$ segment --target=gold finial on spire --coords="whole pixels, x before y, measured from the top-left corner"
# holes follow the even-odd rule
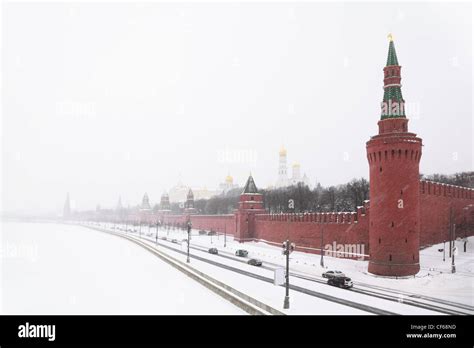
[[[393,41],[393,36],[390,32],[387,37],[388,37],[389,41]]]

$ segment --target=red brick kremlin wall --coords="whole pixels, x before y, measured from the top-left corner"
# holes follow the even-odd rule
[[[256,214],[255,219],[254,230],[250,232],[250,238],[244,238],[241,242],[259,240],[279,244],[285,240],[290,229],[290,239],[296,243],[297,249],[301,251],[318,253],[321,245],[321,234],[323,234],[323,245],[335,243],[340,244],[364,244],[365,253],[369,255],[368,234],[368,228],[370,209],[370,201],[366,206],[353,213],[336,213],[280,214]],[[454,222],[457,226],[456,233],[457,237],[474,236],[474,190],[450,185],[424,181],[420,181],[420,248],[439,243],[447,239],[449,235],[449,215],[450,207],[453,207]],[[189,215],[194,228],[235,235],[236,229],[236,221],[234,213],[226,215]],[[186,224],[187,215],[155,215],[152,220],[156,221],[159,217],[165,224],[180,225]]]
[[[259,240],[280,245],[287,237],[289,227],[290,238],[296,245],[299,251],[318,253],[321,245],[321,234],[323,234],[323,245],[335,243],[340,244],[364,244],[365,254],[369,254],[368,235],[368,229],[370,210],[368,201],[365,207],[360,207],[356,213],[320,213],[298,214],[256,214],[253,231],[250,231],[250,239],[243,238],[242,241]],[[474,189],[465,188],[420,180],[420,248],[434,244],[441,243],[449,237],[449,213],[452,206],[457,237],[474,236]],[[226,215],[189,215],[195,229],[211,230],[236,236],[236,214]],[[118,220],[130,223],[155,223],[160,220],[166,224],[183,226],[187,222],[188,215],[175,215],[159,213],[154,213],[150,211],[131,214]],[[117,216],[91,216],[80,216],[81,219],[103,221],[117,221]]]
[[[420,204],[421,208],[420,227],[420,246],[422,247],[442,242],[449,239],[449,228],[450,214],[451,206],[453,209],[453,223],[456,224],[456,236],[461,237],[474,235],[474,190],[472,189],[422,180],[420,183]]]

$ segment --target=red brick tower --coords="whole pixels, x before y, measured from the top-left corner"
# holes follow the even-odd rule
[[[185,208],[184,210],[185,214],[196,214],[196,210],[194,207],[194,195],[192,189],[190,188],[187,195],[187,199],[185,203]]]
[[[384,93],[381,118],[378,122],[379,134],[370,138],[366,145],[370,171],[370,206],[369,239],[370,259],[368,271],[374,274],[386,276],[404,276],[416,274],[419,270],[420,199],[419,184],[419,166],[422,150],[422,140],[413,133],[408,132],[408,120],[405,114],[404,102],[401,91],[401,67],[398,62],[393,41],[390,34],[389,49],[387,63],[384,69]]]
[[[253,233],[255,228],[255,214],[262,214],[266,212],[263,203],[263,196],[259,193],[252,176],[250,175],[239,200],[239,206],[235,213],[236,217],[236,233],[234,238],[240,242],[248,241],[254,237]]]

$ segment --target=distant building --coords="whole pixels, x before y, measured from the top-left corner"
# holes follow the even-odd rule
[[[221,193],[221,191],[217,190],[209,190],[205,187],[203,188],[193,188],[194,198],[196,200],[204,199],[208,199]]]
[[[189,187],[185,185],[184,185],[180,182],[178,182],[177,185],[173,186],[169,191],[169,198],[170,202],[179,203],[184,203],[186,200],[186,196],[189,189]]]
[[[180,182],[178,184],[172,187],[169,191],[169,201],[173,203],[182,203],[186,202],[188,193],[191,187],[184,185]],[[194,200],[204,199],[208,199],[212,197],[221,193],[223,191],[217,190],[209,190],[205,187],[203,188],[194,188],[192,189],[194,196]]]
[[[68,192],[67,194],[66,201],[65,201],[63,209],[63,218],[66,219],[70,218],[71,216],[71,210],[70,197]]]
[[[292,176],[288,178],[287,165],[287,150],[282,146],[279,152],[279,157],[278,176],[277,181],[274,188],[280,188],[298,184],[302,183],[310,187],[310,181],[306,174],[301,177],[301,168],[299,163],[294,163],[292,166]]]
[[[159,212],[169,212],[171,211],[171,207],[169,195],[165,192],[161,195],[159,210],[161,211]]]
[[[285,187],[289,185],[289,183],[287,171],[287,153],[286,149],[282,146],[279,152],[279,157],[278,176],[277,181],[275,186],[278,188]]]
[[[144,211],[148,211],[152,209],[151,208],[149,201],[149,198],[146,192],[143,197],[141,207],[140,205],[140,210]]]
[[[189,189],[187,196],[186,201],[184,208],[185,208],[184,211],[186,214],[194,214],[196,213],[196,209],[194,207],[194,194],[192,190],[193,189]]]
[[[227,175],[224,182],[219,185],[219,190],[225,194],[226,193],[233,189],[238,187],[238,185],[233,183],[233,177],[229,175]]]
[[[121,197],[120,195],[117,203],[116,210],[119,212],[123,210],[123,206],[122,204]]]

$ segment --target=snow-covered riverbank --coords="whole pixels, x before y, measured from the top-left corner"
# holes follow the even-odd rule
[[[0,314],[247,314],[138,246],[125,240],[83,228],[78,226],[53,224],[1,222],[1,264],[0,291],[1,297]]]

